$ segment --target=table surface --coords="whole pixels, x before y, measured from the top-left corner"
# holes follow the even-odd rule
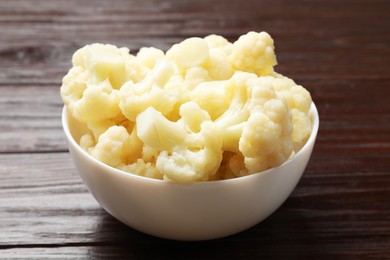
[[[41,0],[1,0],[0,5],[0,258],[24,258],[28,259],[59,258],[130,258],[135,259],[156,258],[186,258],[203,259],[212,258],[251,259],[263,256],[268,258],[345,259],[390,258],[390,2],[386,0],[329,0],[325,1],[207,0],[140,1],[132,0],[111,1]],[[195,242],[176,242],[150,237],[125,226],[105,212],[88,192],[81,180],[70,158],[61,126],[60,113],[63,105],[59,93],[62,78],[69,68],[72,52],[86,44],[96,42],[111,43],[120,46],[127,46],[135,53],[141,46],[154,46],[165,50],[172,44],[190,36],[204,36],[214,33],[222,35],[232,41],[250,30],[269,32],[274,37],[278,59],[277,71],[290,77],[310,91],[319,111],[321,123],[315,148],[304,175],[292,194],[278,210],[263,222],[248,230],[230,237],[211,241]]]

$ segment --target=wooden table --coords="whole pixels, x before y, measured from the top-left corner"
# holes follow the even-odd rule
[[[37,0],[1,0],[0,5],[0,258],[42,259],[47,258],[120,258],[143,259],[149,258],[240,259],[268,258],[345,259],[390,258],[390,2],[386,0],[329,0],[325,1],[207,0],[142,1],[128,0],[115,1]],[[84,186],[69,156],[61,126],[60,113],[63,105],[59,95],[61,80],[69,68],[72,53],[78,48],[91,42],[105,42],[128,47],[135,52],[142,46],[154,46],[166,50],[171,44],[191,36],[205,36],[213,33],[220,34],[233,41],[249,30],[270,32],[275,41],[279,64],[276,69],[294,79],[309,90],[319,109],[321,123],[317,141],[311,160],[300,182],[291,196],[273,215],[253,228],[231,237],[206,242],[176,242],[151,237],[138,232],[118,222],[100,207]]]

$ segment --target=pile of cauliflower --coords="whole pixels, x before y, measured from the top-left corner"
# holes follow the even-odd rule
[[[131,55],[128,48],[118,48],[112,45],[94,44],[88,45],[76,51],[72,60],[73,66],[64,78],[61,88],[61,96],[71,116],[90,129],[78,140],[81,147],[97,160],[127,172],[148,177],[183,183],[228,179],[259,172],[279,165],[287,160],[305,144],[312,130],[309,112],[312,100],[309,92],[292,80],[274,71],[274,67],[277,63],[273,39],[265,32],[250,32],[231,43],[221,36],[211,35],[204,38],[190,38],[172,46],[166,53],[156,48],[143,48],[135,55]]]

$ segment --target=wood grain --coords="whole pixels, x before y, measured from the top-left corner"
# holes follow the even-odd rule
[[[28,152],[63,151],[67,150],[61,123],[61,113],[63,105],[59,92],[59,87],[39,86],[20,86],[16,87],[8,86],[0,87],[1,94],[0,97],[0,153]]]
[[[327,158],[327,163],[315,155],[300,183],[292,195],[279,210],[264,222],[249,230],[232,237],[214,241],[198,243],[182,243],[153,238],[133,230],[120,223],[103,211],[87,191],[76,172],[68,154],[64,153],[49,154],[39,153],[19,155],[21,154],[0,155],[0,229],[3,234],[0,238],[0,249],[5,256],[23,253],[27,257],[53,257],[57,254],[76,258],[84,254],[115,257],[148,255],[149,247],[166,247],[162,256],[168,258],[184,254],[193,259],[209,254],[221,257],[244,257],[277,256],[281,257],[296,256],[327,256],[347,254],[358,257],[369,256],[373,253],[380,255],[387,252],[390,233],[390,206],[387,199],[390,194],[389,181],[389,165],[375,172],[365,169],[366,163],[356,156],[345,162],[345,170],[341,170],[340,161]],[[243,251],[236,251],[233,246],[239,242]],[[389,160],[390,154],[378,158],[384,162]],[[278,247],[281,251],[273,251],[271,245]],[[359,247],[359,253],[349,252]],[[259,250],[254,244],[261,245],[263,249]],[[192,249],[187,251],[182,248]]]
[[[71,54],[78,48],[88,43],[97,42],[111,43],[121,46],[126,46],[135,51],[144,46],[155,46],[165,50],[173,43],[190,36],[203,36],[214,33],[221,34],[232,40],[248,30],[267,30],[275,39],[282,72],[290,72],[291,76],[308,77],[312,79],[347,78],[387,77],[387,67],[381,65],[378,55],[384,58],[390,56],[388,45],[390,38],[388,27],[388,15],[390,8],[386,1],[315,1],[300,1],[296,3],[285,1],[224,1],[218,0],[211,3],[207,0],[197,1],[129,1],[123,0],[110,4],[100,1],[92,6],[88,1],[6,0],[1,3],[0,34],[4,40],[0,42],[0,59],[7,62],[0,63],[0,84],[14,84],[59,85],[62,77],[69,67]]]
[[[50,258],[69,259],[100,258],[163,259],[182,258],[191,259],[299,259],[390,259],[390,79],[388,65],[390,61],[390,5],[388,0],[330,0],[326,1],[248,0],[173,0],[169,1],[139,0],[94,1],[80,0],[1,0],[0,8],[0,259],[43,259]],[[191,36],[203,36],[214,33],[223,35],[233,42],[240,35],[251,30],[268,32],[274,37],[279,64],[275,70],[291,77],[310,91],[320,113],[320,129],[312,158],[300,182],[288,200],[270,217],[253,228],[231,237],[212,241],[189,243],[164,240],[145,235],[125,226],[106,213],[91,196],[78,175],[68,154],[60,119],[62,103],[59,93],[62,78],[69,68],[72,53],[83,45],[95,42],[109,43],[129,47],[134,54],[141,46],[153,46],[167,50],[171,44]]]

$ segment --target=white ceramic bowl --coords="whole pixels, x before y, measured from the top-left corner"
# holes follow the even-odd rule
[[[234,234],[249,228],[260,222],[272,213],[286,200],[297,184],[310,158],[317,134],[319,123],[318,111],[313,103],[310,110],[314,129],[309,139],[302,149],[291,159],[280,166],[260,173],[234,179],[218,181],[187,184],[179,184],[138,176],[121,171],[104,164],[87,154],[76,142],[85,131],[70,115],[64,107],[62,115],[62,121],[70,152],[76,166],[84,182],[90,191],[103,208],[120,221],[137,230],[158,237],[177,240],[205,240],[218,238]]]

